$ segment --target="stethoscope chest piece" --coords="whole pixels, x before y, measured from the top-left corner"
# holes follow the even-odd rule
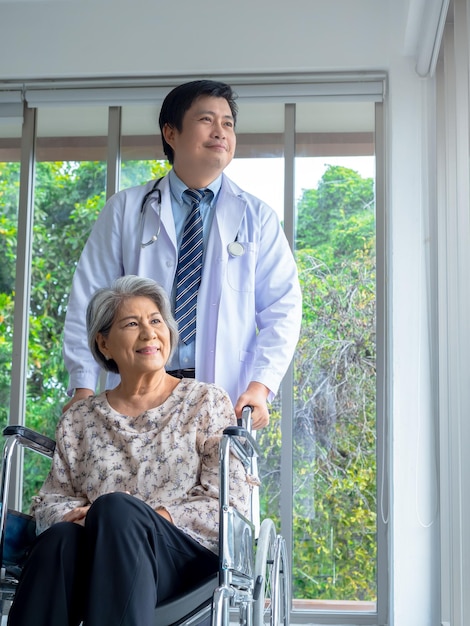
[[[229,243],[227,247],[228,252],[230,256],[234,257],[238,257],[243,255],[245,251],[243,245],[237,241],[232,241],[234,242]]]

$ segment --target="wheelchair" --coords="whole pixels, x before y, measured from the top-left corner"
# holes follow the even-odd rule
[[[229,462],[231,450],[241,460],[248,473],[257,478],[257,461],[259,447],[251,432],[251,408],[246,407],[237,425],[225,429],[219,447],[219,571],[208,579],[197,582],[191,590],[157,605],[155,612],[155,626],[226,626],[237,621],[240,626],[288,626],[290,610],[290,577],[285,540],[276,531],[273,521],[267,517],[260,525],[242,515],[229,505]],[[7,426],[3,432],[5,439],[2,461],[0,491],[1,504],[0,521],[0,621],[3,626],[16,591],[22,564],[26,558],[28,548],[35,536],[34,519],[30,516],[8,509],[8,497],[13,454],[18,447],[30,449],[52,459],[55,447],[54,441],[23,426]],[[253,506],[258,494],[252,497],[252,518],[258,518]]]

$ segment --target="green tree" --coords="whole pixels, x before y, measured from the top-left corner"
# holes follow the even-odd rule
[[[294,461],[293,474],[294,503],[293,520],[294,541],[293,570],[294,598],[375,600],[376,544],[375,371],[375,226],[373,182],[346,168],[334,166],[327,169],[317,189],[305,190],[298,206],[297,242],[297,262],[303,295],[303,323],[295,357],[295,410],[293,418]],[[263,514],[276,518],[279,510],[280,478],[280,415],[277,405],[271,415],[270,427],[261,432],[259,438],[265,453],[260,463],[263,480],[261,501]]]
[[[370,245],[374,233],[375,225],[373,178],[364,179],[355,171],[342,166],[328,166],[316,189],[304,190],[297,206],[298,221],[297,225],[296,244],[297,249],[314,249],[316,256],[332,268],[343,261],[349,259],[357,252]]]
[[[0,249],[0,293],[9,293],[12,285],[14,282],[16,254],[16,229],[17,209],[19,193],[19,181],[20,167],[19,163],[8,164],[0,162],[0,235],[2,242]]]
[[[303,286],[304,306],[310,309],[312,316],[311,322],[303,327],[296,357],[296,381],[297,385],[295,422],[296,464],[294,471],[298,493],[296,501],[302,504],[302,497],[313,497],[313,504],[305,509],[300,505],[296,522],[303,547],[309,542],[314,553],[310,561],[303,548],[296,552],[297,584],[302,593],[311,594],[321,589],[323,598],[371,599],[375,597],[376,526],[375,401],[375,274],[374,259],[369,256],[357,256],[332,274],[305,252],[299,254],[299,267]],[[305,283],[303,268],[307,269],[308,279]],[[317,307],[313,315],[311,302],[315,302]],[[304,516],[305,512],[314,514],[309,518]]]

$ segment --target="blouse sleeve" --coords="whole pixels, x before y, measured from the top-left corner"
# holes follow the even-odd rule
[[[198,483],[189,491],[186,499],[169,510],[175,524],[190,534],[203,545],[215,552],[218,551],[219,499],[219,446],[223,431],[227,427],[236,423],[236,419],[231,401],[226,392],[219,388],[211,386],[207,395],[207,401],[204,407],[198,434],[198,448],[200,459],[200,477]],[[231,452],[229,482],[230,504],[245,516],[249,516],[251,487],[244,466],[235,455]]]
[[[74,410],[73,406],[64,416],[59,423],[56,432],[56,446],[50,471],[38,495],[33,498],[31,509],[31,514],[35,517],[38,535],[55,523],[62,521],[64,514],[77,507],[89,505],[88,499],[83,494],[75,493],[73,477],[74,472],[71,463],[77,463],[75,458],[69,459],[66,451],[71,448],[71,443],[66,434],[68,428],[66,427],[68,414]]]

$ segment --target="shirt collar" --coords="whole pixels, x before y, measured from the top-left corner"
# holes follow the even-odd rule
[[[181,205],[182,205],[184,201],[183,194],[188,187],[175,173],[174,169],[171,169],[168,175],[169,179],[170,187],[171,192],[175,200]],[[211,190],[213,194],[213,198],[215,199],[220,191],[222,180],[222,173],[217,178],[204,188]]]

